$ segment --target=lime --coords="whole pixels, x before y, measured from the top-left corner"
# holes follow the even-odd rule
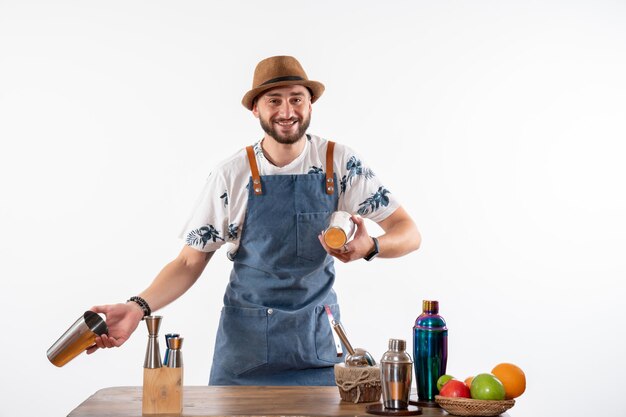
[[[449,381],[453,379],[456,379],[452,376],[447,374],[444,374],[439,377],[437,381],[437,389],[440,391],[445,384]]]

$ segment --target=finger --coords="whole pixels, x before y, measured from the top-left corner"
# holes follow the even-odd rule
[[[354,222],[357,227],[355,234],[355,238],[358,238],[364,235],[368,235],[367,229],[365,225],[364,219],[354,215],[352,216]]]
[[[127,338],[121,337],[113,339],[114,343],[114,347],[119,347],[123,345],[125,343],[126,339]]]
[[[105,314],[107,317],[110,310],[110,305],[97,305],[99,306],[94,306],[89,309],[90,311],[101,314]]]
[[[125,336],[121,336],[115,337],[107,336],[108,344],[107,342],[107,347],[113,348],[114,347],[119,347],[123,345],[127,339],[129,337]]]
[[[96,345],[94,345],[86,349],[86,353],[89,355],[92,354],[100,348]]]
[[[100,336],[96,336],[95,340],[95,344],[96,348],[105,348],[105,346],[102,340],[102,337]]]
[[[109,335],[104,334],[101,336],[104,347],[107,348],[117,347],[115,343],[116,342],[114,338],[107,336]]]
[[[350,260],[350,256],[345,254],[340,254],[336,256],[337,259],[344,263],[348,263]]]

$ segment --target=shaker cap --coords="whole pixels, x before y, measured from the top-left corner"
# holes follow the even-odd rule
[[[438,314],[439,307],[438,306],[438,301],[434,300],[423,300],[423,312],[433,314]]]
[[[405,350],[406,348],[406,341],[401,339],[389,339],[388,347],[389,349],[394,351],[401,352]]]
[[[406,347],[406,341],[401,339],[389,339],[389,349],[383,356],[381,360],[381,364],[390,363],[394,363],[398,364],[403,363],[412,363],[412,360],[409,354],[405,351]]]

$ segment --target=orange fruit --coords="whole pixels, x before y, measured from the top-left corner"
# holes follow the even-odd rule
[[[471,388],[471,384],[474,377],[472,376],[469,377],[464,380],[464,382],[468,388]]]
[[[526,380],[525,375],[521,368],[511,363],[500,363],[493,368],[491,373],[502,382],[505,390],[506,399],[512,399],[518,397],[524,393],[526,386]]]

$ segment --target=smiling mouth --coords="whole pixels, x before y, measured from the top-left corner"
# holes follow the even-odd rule
[[[282,127],[290,127],[298,123],[298,120],[293,120],[282,120],[276,121],[273,123],[277,124]]]

